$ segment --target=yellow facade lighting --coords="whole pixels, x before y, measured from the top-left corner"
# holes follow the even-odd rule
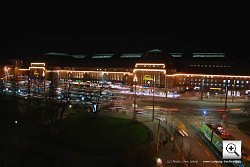
[[[18,69],[21,71],[28,71],[30,69]]]
[[[160,72],[164,72],[164,74],[166,74],[166,70],[162,69],[134,69],[133,72],[135,73],[137,71],[149,71]]]
[[[216,88],[212,87],[212,88],[209,89],[211,90],[221,90],[221,88]]]
[[[147,65],[145,66],[150,65],[163,66],[163,68],[165,68],[165,64],[161,63],[136,63],[135,67],[137,67],[139,65],[144,65],[142,66]]]
[[[134,75],[130,72],[119,72],[105,71],[85,71],[75,70],[77,71],[73,70],[61,70],[58,72],[67,72],[68,73],[76,72],[91,73],[98,73],[103,74],[101,73],[114,74],[121,74],[126,75],[126,74],[130,75]],[[52,70],[47,70],[47,72],[57,72],[59,71],[57,69],[56,71]]]
[[[41,69],[45,70],[45,67],[29,67],[29,71],[31,69]]]
[[[227,78],[231,77],[236,78],[250,78],[250,76],[244,76],[230,75],[213,75],[199,74],[173,74],[169,75],[165,75],[168,76],[190,76],[190,75],[194,77],[196,76],[201,77],[212,77],[210,78],[216,77]]]

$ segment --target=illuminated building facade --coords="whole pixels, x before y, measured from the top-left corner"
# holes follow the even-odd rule
[[[250,89],[250,78],[249,69],[243,66],[241,66],[236,62],[226,58],[225,53],[192,53],[187,56],[183,53],[165,53],[163,50],[155,49],[143,53],[139,52],[135,53],[104,53],[98,54],[94,53],[90,54],[72,55],[61,53],[50,52],[43,55],[39,62],[31,62],[25,67],[20,65],[18,75],[43,80],[50,80],[52,79],[65,82],[69,81],[80,81],[84,82],[88,81],[93,82],[111,82],[115,84],[133,85],[136,81],[136,85],[147,86],[154,86],[157,88],[167,91],[180,91],[195,90],[193,89],[215,92],[224,93],[227,87],[229,95],[241,95]],[[4,72],[0,75],[4,77]]]

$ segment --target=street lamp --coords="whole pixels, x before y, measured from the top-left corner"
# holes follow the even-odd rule
[[[204,122],[206,122],[206,117],[207,111],[205,109],[203,112]]]
[[[46,92],[46,81],[45,72],[44,70],[42,74],[43,80],[43,87],[44,99],[46,96],[45,97]]]
[[[226,95],[225,100],[224,111],[224,115],[226,115],[222,118],[224,118],[224,122],[227,128],[228,123],[227,125],[227,112],[228,112],[227,108],[227,104],[228,92],[228,86],[226,83],[225,93],[225,97]]]
[[[8,82],[9,70],[10,69],[6,67],[5,69],[7,82]]]
[[[157,144],[156,148],[157,154],[157,158],[159,155],[159,146],[160,142],[159,144],[160,140],[159,139],[160,135],[159,137],[160,125],[160,119],[159,119],[157,131]],[[160,115],[160,117],[161,117],[161,116]]]
[[[9,80],[9,76],[10,68],[9,67],[5,67],[6,77],[6,81],[5,88],[7,91]]]
[[[157,158],[156,163],[157,163],[157,167],[163,167],[163,163],[161,158]]]
[[[152,121],[154,121],[154,95],[155,87],[153,82],[152,81],[153,87],[153,108],[152,117]],[[148,84],[150,84],[150,81],[148,81]]]
[[[204,87],[204,77],[202,80],[200,92],[200,99],[202,102],[203,98],[203,93],[204,89],[203,91]]]
[[[181,136],[182,138],[181,143],[182,141],[181,145],[181,149],[180,160],[182,159],[183,153],[183,143],[184,145],[183,140],[183,135]]]
[[[134,83],[135,88],[134,91],[134,114],[133,118],[136,119],[136,84],[137,82],[135,78]]]
[[[153,110],[152,117],[152,121],[154,121],[154,98],[155,86],[153,82]]]
[[[228,91],[228,85],[226,85],[225,90],[225,103],[224,108],[225,106],[225,112],[227,109],[227,105]]]

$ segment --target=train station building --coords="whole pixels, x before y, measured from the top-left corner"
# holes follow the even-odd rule
[[[102,52],[98,53],[76,54],[70,54],[54,52],[50,52],[40,55],[38,59],[30,60],[13,60],[1,65],[1,78],[2,82],[6,82],[12,77],[18,78],[19,80],[27,78],[41,80],[55,80],[59,82],[66,82],[70,81],[75,82],[98,82],[103,83],[107,82],[115,84],[130,85],[137,85],[151,87],[153,86],[166,91],[177,91],[200,90],[211,92],[225,93],[227,91],[229,95],[236,96],[247,94],[250,89],[250,72],[249,67],[243,65],[237,64],[237,61],[227,58],[226,54],[221,52],[194,52],[190,53],[174,52],[168,52],[158,49],[153,49],[147,51],[123,53]]]

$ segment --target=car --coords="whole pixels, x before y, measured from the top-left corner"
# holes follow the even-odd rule
[[[214,130],[217,134],[225,136],[229,136],[229,133],[220,125],[216,125],[214,129]]]
[[[155,115],[155,119],[162,121],[166,121],[166,118],[165,118],[161,116],[157,115],[156,117]]]
[[[185,137],[183,136],[189,136],[187,132],[184,130],[178,130],[178,132],[181,136]]]
[[[179,134],[183,137],[185,136],[189,136],[187,132],[184,130],[186,129],[185,124],[182,123],[184,122],[177,122],[176,125],[176,129]]]

